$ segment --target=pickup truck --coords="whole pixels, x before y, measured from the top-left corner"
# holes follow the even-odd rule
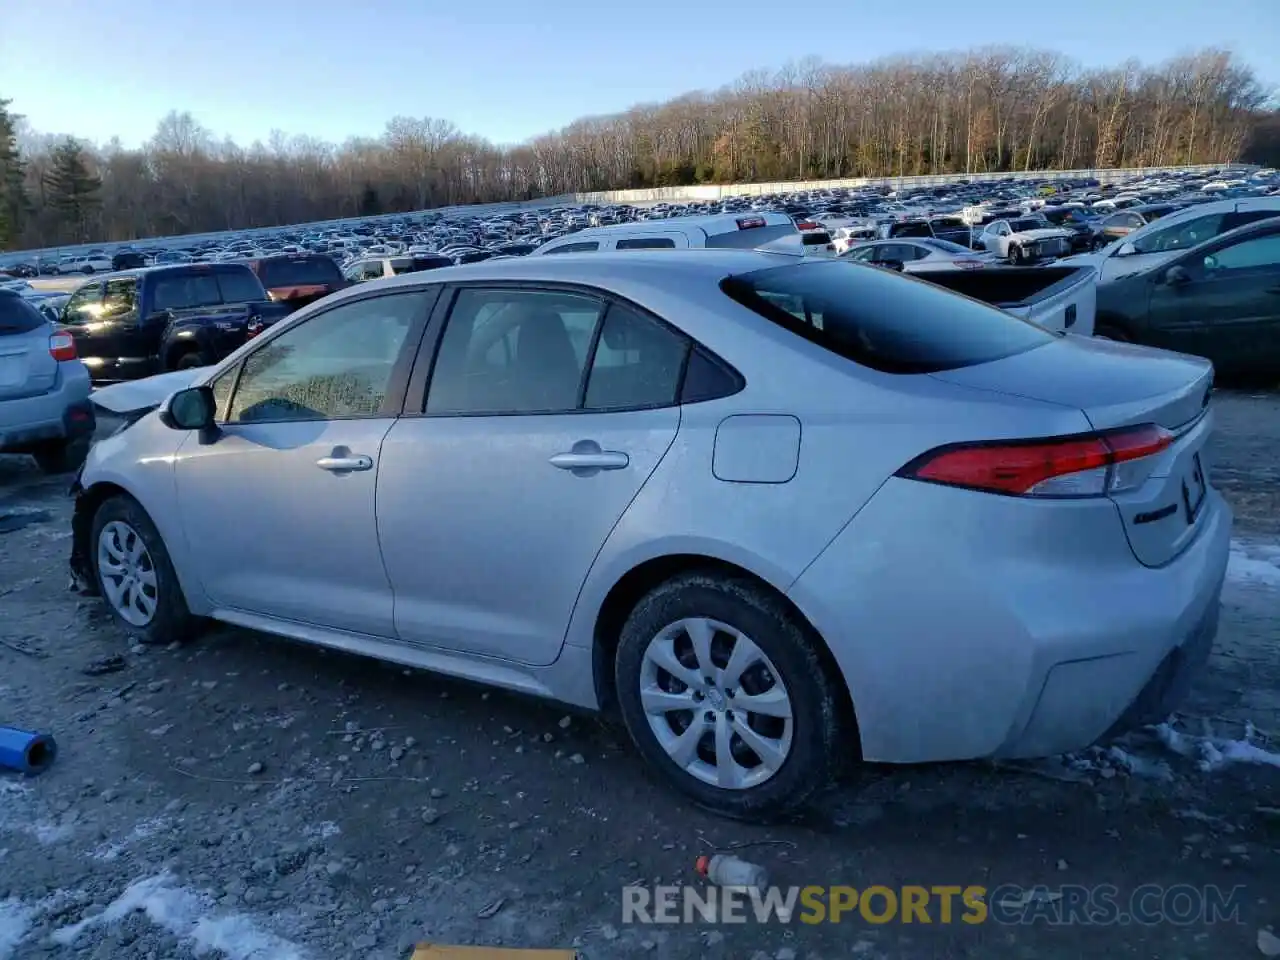
[[[206,365],[217,361],[290,312],[288,304],[272,302],[257,276],[245,264],[186,264],[127,271],[81,284],[72,294],[61,314],[60,328],[74,337],[76,349],[95,383],[131,380],[169,371]]]
[[[912,276],[971,298],[985,302],[1056,332],[1066,332],[1086,336],[1093,336],[1097,302],[1096,270],[1089,266],[1049,266],[1024,268],[998,266],[972,270],[938,270]]]

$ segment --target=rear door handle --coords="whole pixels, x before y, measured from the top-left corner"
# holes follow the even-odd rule
[[[323,457],[317,460],[316,464],[319,468],[332,472],[366,471],[372,468],[373,462],[371,457],[364,455],[352,455],[348,456],[335,456]]]
[[[611,451],[599,451],[597,452],[567,452],[556,454],[549,458],[550,464],[560,469],[573,471],[586,470],[615,470],[627,468],[630,459],[626,453]]]

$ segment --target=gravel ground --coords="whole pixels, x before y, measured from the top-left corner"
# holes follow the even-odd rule
[[[1209,958],[1258,956],[1280,914],[1280,747],[1268,734],[1280,724],[1280,397],[1220,392],[1212,475],[1239,511],[1218,647],[1206,674],[1175,728],[1136,735],[1113,749],[1013,768],[977,764],[863,770],[803,822],[765,828],[720,821],[686,806],[647,779],[640,763],[614,728],[548,704],[221,627],[171,649],[129,647],[99,603],[66,592],[69,512],[64,479],[45,479],[23,458],[0,458],[0,722],[54,732],[62,752],[47,775],[26,780],[0,774],[0,959],[75,956],[106,960],[403,958],[415,941],[579,949],[585,957],[751,958],[1076,958],[1096,952],[1111,957]],[[1145,884],[1239,887],[1237,922],[1114,926],[961,924],[870,924],[853,914],[838,924],[624,924],[624,884],[701,883],[690,869],[697,854],[741,847],[781,884],[1115,885],[1123,894]]]

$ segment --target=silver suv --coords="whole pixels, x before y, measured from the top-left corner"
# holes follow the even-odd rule
[[[57,473],[75,469],[85,456],[95,427],[88,371],[77,356],[71,335],[57,331],[43,314],[15,292],[0,290],[0,453],[23,453],[32,455],[45,473]]]

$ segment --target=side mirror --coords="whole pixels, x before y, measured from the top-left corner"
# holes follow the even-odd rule
[[[1135,246],[1132,242],[1124,242],[1119,247],[1115,255],[1119,257],[1125,257],[1137,254]]]
[[[1165,272],[1164,277],[1164,282],[1170,286],[1181,286],[1191,281],[1191,274],[1183,267],[1179,265],[1170,266]]]
[[[161,414],[161,419],[169,428],[181,430],[215,431],[216,404],[211,387],[205,385],[185,389],[175,393],[166,401]]]

